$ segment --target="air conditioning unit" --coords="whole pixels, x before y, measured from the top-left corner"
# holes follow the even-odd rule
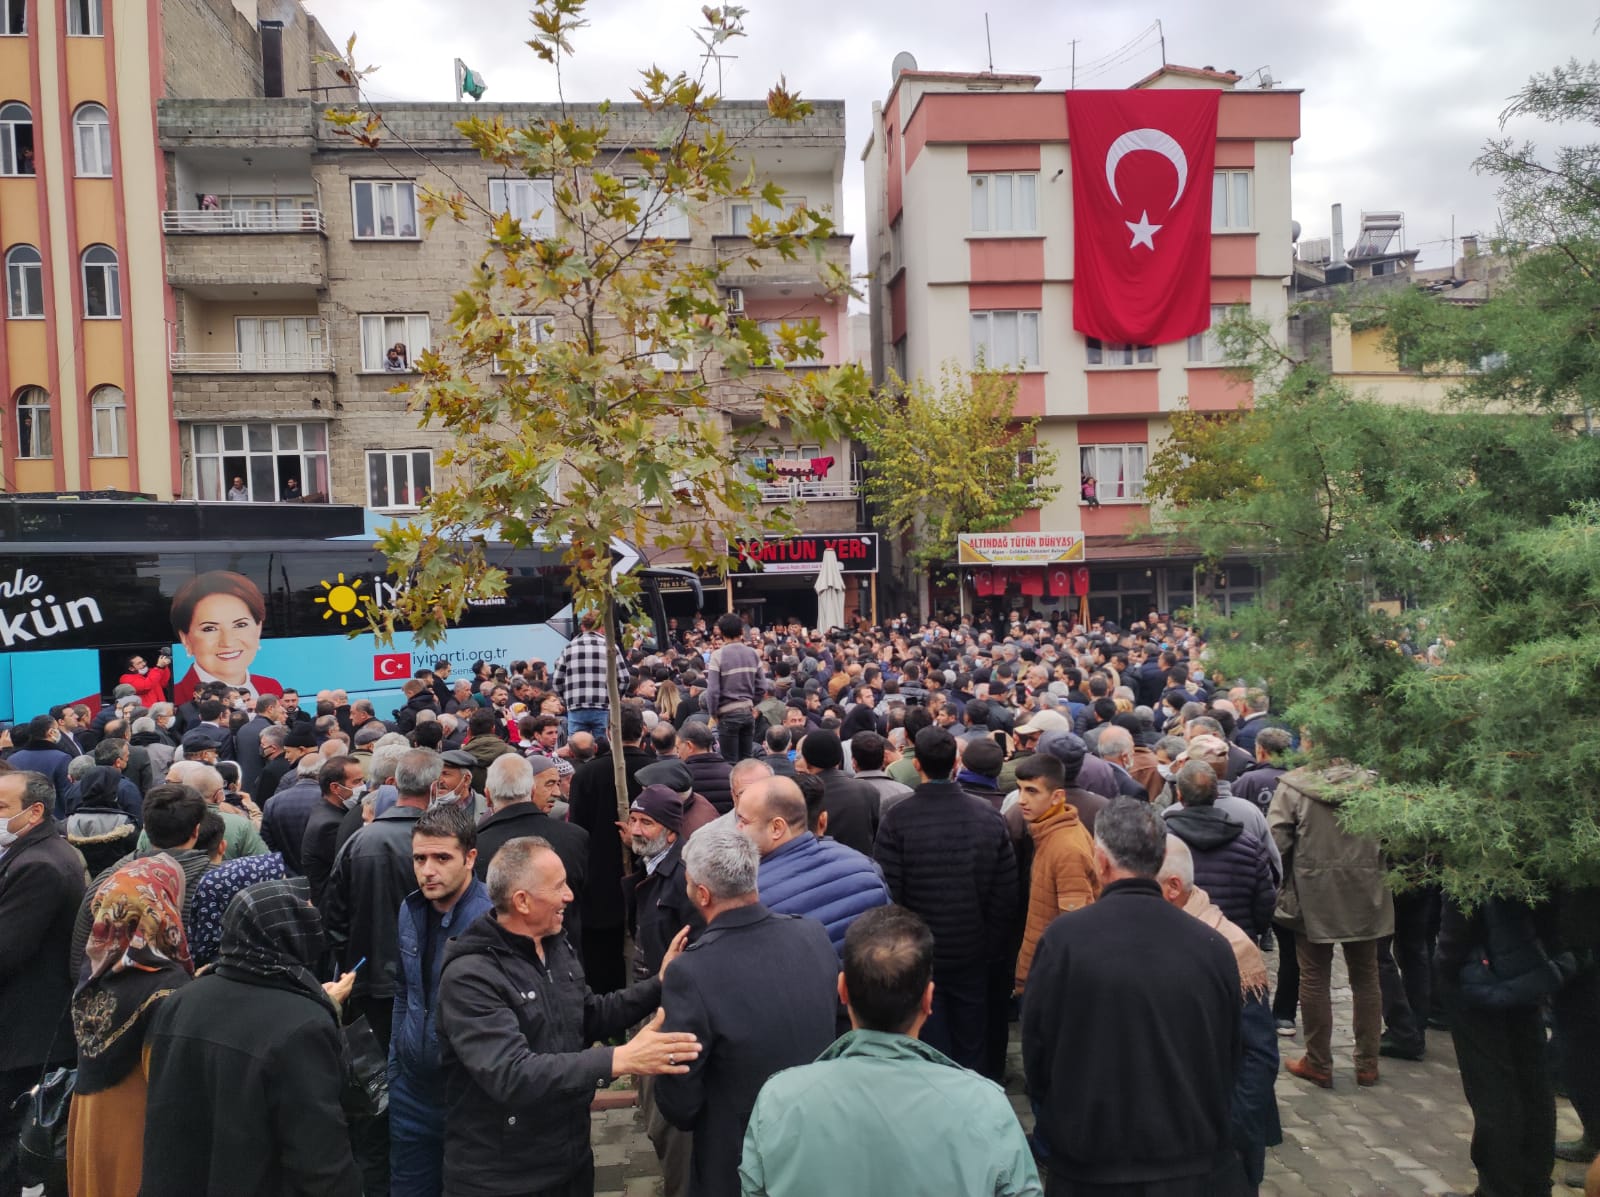
[[[743,314],[745,310],[745,297],[743,289],[739,287],[729,287],[726,292],[726,304],[729,314]]]

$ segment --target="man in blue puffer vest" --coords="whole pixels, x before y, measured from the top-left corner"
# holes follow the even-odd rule
[[[790,778],[770,776],[743,789],[735,809],[739,829],[756,843],[761,857],[757,884],[761,901],[770,911],[811,917],[824,924],[836,953],[842,954],[845,935],[851,923],[865,911],[891,903],[889,891],[875,862],[862,853],[825,837],[826,817],[819,800],[816,811],[810,811],[798,785]]]
[[[412,861],[419,888],[404,899],[399,913],[398,930],[400,973],[395,980],[393,1027],[389,1056],[390,1194],[394,1197],[438,1197],[441,1193],[445,1119],[444,1084],[436,1022],[439,979],[446,941],[459,935],[493,907],[486,885],[474,875],[477,833],[468,813],[452,802],[425,810],[412,827]]]

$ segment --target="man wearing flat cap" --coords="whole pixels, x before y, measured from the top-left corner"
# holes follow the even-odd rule
[[[629,808],[628,833],[635,856],[635,872],[623,882],[633,928],[635,981],[648,979],[659,971],[668,946],[682,928],[689,927],[691,938],[705,928],[702,914],[689,899],[682,856],[684,808],[683,798],[666,784],[658,783],[646,784]],[[640,1101],[647,1131],[662,1165],[666,1197],[685,1197],[688,1187],[692,1136],[668,1124],[655,1104],[653,1085],[642,1086]],[[642,783],[648,771],[670,765],[688,771],[681,761],[662,761],[639,771]]]
[[[445,751],[440,754],[442,769],[434,801],[439,802],[452,801],[461,806],[477,824],[487,816],[490,809],[488,801],[478,779],[481,770],[486,778],[486,766],[481,765],[478,755],[459,748]]]

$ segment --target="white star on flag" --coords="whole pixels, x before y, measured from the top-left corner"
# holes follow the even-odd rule
[[[1154,251],[1153,235],[1164,226],[1148,223],[1148,211],[1142,211],[1140,222],[1123,222],[1133,235],[1130,245],[1130,250],[1142,244]]]

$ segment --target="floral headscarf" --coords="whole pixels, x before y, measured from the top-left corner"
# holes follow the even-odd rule
[[[149,1019],[157,1003],[189,980],[193,970],[181,916],[185,879],[182,868],[171,856],[164,853],[133,860],[113,873],[94,895],[92,929],[86,948],[87,975],[72,998],[72,1019],[79,1050],[78,1092],[93,1092],[117,1084],[137,1065]]]

